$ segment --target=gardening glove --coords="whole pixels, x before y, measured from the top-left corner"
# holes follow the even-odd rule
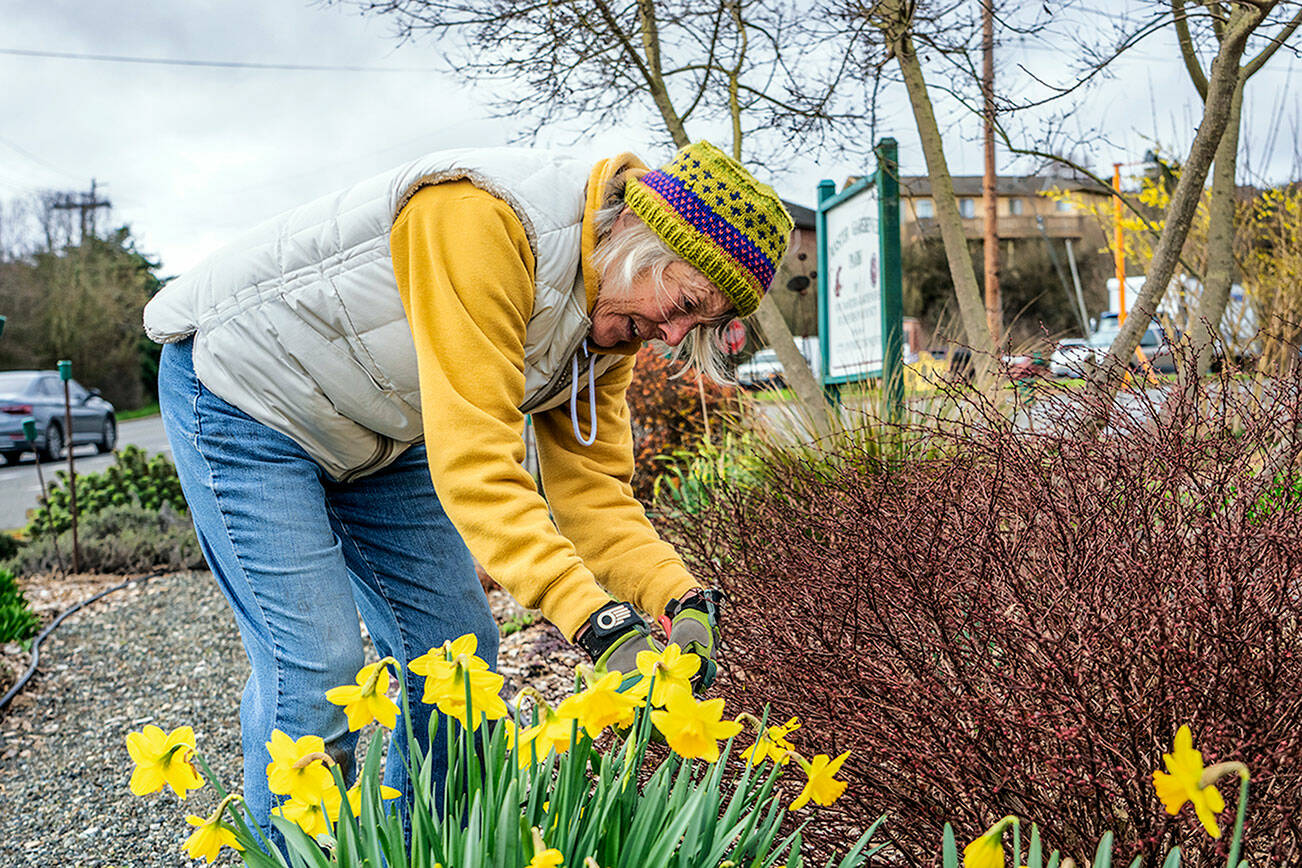
[[[683,653],[696,653],[701,659],[701,667],[692,679],[693,691],[699,695],[713,683],[717,675],[718,667],[715,659],[721,640],[719,629],[719,618],[720,608],[725,596],[722,591],[695,588],[677,599],[671,600],[662,619],[666,629],[669,643],[678,645]]]
[[[636,660],[638,652],[649,650],[659,654],[664,648],[650,636],[648,626],[629,603],[611,602],[594,612],[576,634],[575,643],[585,650],[593,661],[599,675],[609,671],[617,671],[623,674],[619,691],[626,691],[641,679]]]

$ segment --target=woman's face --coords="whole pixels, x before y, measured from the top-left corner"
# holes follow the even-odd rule
[[[600,347],[610,347],[632,340],[659,340],[676,347],[692,329],[700,325],[717,323],[728,317],[733,307],[729,299],[720,292],[695,268],[684,262],[676,262],[666,267],[660,288],[652,275],[645,272],[635,277],[626,291],[613,290],[604,279],[592,312],[591,342]]]

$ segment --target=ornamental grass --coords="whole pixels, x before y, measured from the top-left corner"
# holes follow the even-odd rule
[[[1106,834],[1116,858],[1158,865],[1177,844],[1195,864],[1225,864],[1227,837],[1210,838],[1192,815],[1164,812],[1149,778],[1156,757],[1188,722],[1213,754],[1248,765],[1260,779],[1247,837],[1253,864],[1302,865],[1302,482],[1275,469],[1294,466],[1302,445],[1302,379],[1297,372],[1268,381],[1239,380],[1229,370],[1186,391],[1124,389],[1115,400],[1086,389],[1005,390],[999,403],[956,385],[939,421],[870,422],[810,447],[768,441],[701,474],[687,468],[695,488],[661,518],[695,575],[728,591],[721,689],[730,702],[752,711],[768,703],[800,717],[801,731],[832,754],[852,750],[841,772],[851,787],[836,809],[843,826],[861,828],[880,814],[904,865],[933,865],[946,823],[972,837],[1008,815],[1038,820],[1048,844],[1084,865]]]
[[[184,725],[167,734],[154,725],[126,736],[134,768],[129,789],[138,796],[170,787],[180,799],[211,782],[220,800],[212,815],[185,817],[193,830],[182,847],[189,857],[213,862],[225,848],[238,852],[244,864],[264,868],[362,866],[397,868],[688,868],[692,866],[801,866],[802,836],[813,817],[806,805],[831,806],[847,788],[836,776],[845,757],[804,759],[760,719],[727,720],[722,699],[698,700],[678,680],[695,674],[701,659],[672,645],[662,654],[642,652],[637,663],[646,683],[620,693],[621,673],[580,671],[583,687],[552,710],[537,692],[523,691],[535,704],[527,722],[500,697],[501,680],[476,653],[475,636],[466,635],[411,662],[410,669],[426,678],[421,700],[437,707],[428,733],[433,739],[440,714],[448,719],[443,746],[449,759],[441,801],[436,801],[431,752],[385,760],[407,762],[414,786],[407,833],[397,791],[382,786],[379,742],[388,726],[406,726],[407,744],[414,744],[405,689],[395,705],[383,692],[399,664],[390,657],[362,668],[353,684],[331,689],[325,698],[345,709],[352,729],[381,724],[355,783],[348,785],[320,737],[273,732],[267,745],[269,789],[280,797],[270,821],[285,840],[285,851],[274,848],[246,811],[238,793],[223,790],[196,749],[194,732]],[[875,823],[827,865],[849,868],[865,865],[885,844],[870,847]],[[780,795],[778,782],[782,777],[804,779],[794,803]],[[653,763],[647,748],[655,735],[667,742],[667,757]],[[754,748],[742,759],[736,738]]]

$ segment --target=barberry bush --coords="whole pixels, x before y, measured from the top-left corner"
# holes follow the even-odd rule
[[[947,821],[969,837],[1007,814],[1037,819],[1048,843],[1083,863],[1105,831],[1115,832],[1118,860],[1142,854],[1153,865],[1175,843],[1195,865],[1225,843],[1204,836],[1189,812],[1171,817],[1157,801],[1151,781],[1157,756],[1183,722],[1190,722],[1209,756],[1247,763],[1255,780],[1246,856],[1292,865],[1302,861],[1302,528],[1298,482],[1281,469],[1297,465],[1302,384],[1297,378],[1256,384],[1227,375],[1187,392],[1051,393],[1027,413],[1005,414],[967,394],[967,412],[897,438],[920,446],[910,458],[865,449],[853,430],[811,448],[770,443],[762,457],[763,479],[720,476],[698,510],[664,518],[697,576],[730,591],[724,688],[731,701],[788,708],[834,754],[849,749],[850,795],[840,806],[851,829],[885,813],[888,834],[910,865],[935,865],[934,845]]]

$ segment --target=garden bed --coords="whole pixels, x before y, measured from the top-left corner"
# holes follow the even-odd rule
[[[191,864],[180,852],[189,828],[177,821],[177,802],[171,794],[133,798],[126,788],[131,769],[123,742],[124,733],[152,722],[167,729],[186,722],[200,734],[200,746],[216,771],[228,784],[240,780],[238,701],[249,668],[230,612],[214,581],[205,572],[166,575],[111,595],[68,618],[42,645],[40,671],[0,718],[0,802],[11,808],[0,812],[0,866],[129,866],[137,868]],[[553,698],[570,691],[577,653],[544,621],[503,638],[499,662],[509,693],[526,681]],[[54,611],[121,581],[123,577],[81,576],[55,582],[28,582],[27,592],[35,607]],[[492,591],[489,598],[499,623],[518,618],[524,611],[501,591]],[[210,789],[188,798],[184,809],[198,813],[213,808]]]

